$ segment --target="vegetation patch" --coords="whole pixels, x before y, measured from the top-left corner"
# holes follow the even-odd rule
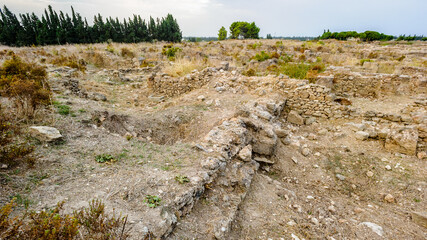
[[[127,217],[116,217],[114,213],[111,217],[105,213],[105,206],[100,200],[94,200],[89,203],[89,207],[76,211],[72,214],[66,214],[62,213],[64,202],[58,203],[54,209],[50,210],[44,210],[39,212],[31,211],[26,211],[23,215],[12,218],[10,216],[16,203],[14,198],[11,202],[3,206],[0,210],[0,239],[20,239],[24,240],[41,239],[56,239],[60,240],[81,239],[92,239],[96,240],[107,239],[129,239],[129,230],[126,226],[127,222]]]
[[[95,161],[99,163],[110,163],[115,161],[115,159],[112,155],[108,154],[100,154],[95,157]]]
[[[146,204],[147,202],[148,207],[152,208],[156,208],[156,207],[160,206],[161,200],[161,198],[157,196],[153,195],[146,195],[145,200]]]

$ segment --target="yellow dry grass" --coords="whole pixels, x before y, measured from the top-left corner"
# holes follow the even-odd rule
[[[207,60],[205,60],[201,58],[189,58],[191,59],[185,58],[177,58],[176,60],[169,65],[164,68],[164,72],[171,76],[176,77],[184,76],[185,75],[190,73],[194,70],[198,70],[199,71],[203,69],[207,66]]]

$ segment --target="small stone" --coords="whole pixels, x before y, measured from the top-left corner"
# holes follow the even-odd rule
[[[311,140],[316,140],[317,138],[317,136],[315,134],[311,133],[308,135],[308,139]]]
[[[308,200],[313,200],[314,198],[314,197],[310,195],[308,196],[307,197]]]
[[[2,164],[0,168],[3,169],[7,169],[8,167],[8,165],[6,164]]]
[[[303,156],[307,156],[306,157],[310,154],[310,150],[307,148],[303,148],[301,152]]]
[[[257,162],[260,162],[270,164],[274,164],[274,161],[268,159],[264,157],[256,157],[253,159]]]
[[[364,210],[358,207],[354,209],[354,212],[357,214],[364,212]]]
[[[292,141],[291,140],[289,137],[284,137],[286,138],[282,138],[281,141],[284,145],[290,145]]]
[[[328,209],[331,213],[335,213],[336,211],[335,207],[332,205],[328,207]]]
[[[347,178],[346,177],[340,174],[336,174],[336,176],[339,180],[343,181]]]
[[[374,223],[368,222],[363,222],[359,225],[363,225],[369,228],[378,235],[381,236],[383,236],[384,232],[382,227]]]
[[[369,177],[373,177],[374,173],[371,171],[369,171],[365,174]]]
[[[206,99],[204,95],[201,95],[197,97],[198,100],[203,101]]]
[[[246,146],[240,150],[239,154],[238,155],[241,160],[246,161],[246,162],[251,161],[252,157],[252,146],[250,145],[248,145]]]
[[[391,171],[392,169],[393,168],[389,165],[386,165],[385,168],[386,170]]]
[[[316,122],[316,118],[314,117],[310,117],[306,119],[305,123],[306,125],[310,125]]]
[[[369,137],[369,133],[363,131],[359,131],[355,133],[355,135],[356,139],[360,140],[364,140],[363,141],[368,139]]]
[[[303,118],[298,114],[299,113],[293,110],[291,110],[288,115],[287,120],[289,122],[293,124],[302,125],[304,125],[304,118]]]
[[[34,126],[30,127],[29,131],[32,136],[40,141],[51,142],[53,142],[62,139],[62,135],[60,133],[56,128],[45,126]]]
[[[316,225],[319,225],[319,223],[318,219],[313,217],[312,219],[311,217],[311,222]]]
[[[420,151],[422,152],[418,152],[417,156],[420,160],[427,159],[427,152],[425,151]]]
[[[394,203],[395,202],[395,198],[390,194],[387,194],[384,198],[385,201],[389,203]]]
[[[107,101],[107,97],[105,95],[98,93],[93,93],[91,97],[92,100],[99,101]]]
[[[291,236],[293,240],[300,240],[300,238],[294,234],[292,232]]]
[[[291,158],[294,163],[297,164],[298,164],[298,159],[294,157]]]
[[[282,129],[275,129],[275,134],[276,132],[277,137],[282,138],[284,138],[288,136],[289,135],[289,131]]]
[[[293,220],[291,220],[287,222],[288,227],[289,226],[293,226],[296,225],[296,222]]]
[[[324,128],[323,128],[319,130],[318,133],[320,135],[326,135],[328,132],[328,130]]]

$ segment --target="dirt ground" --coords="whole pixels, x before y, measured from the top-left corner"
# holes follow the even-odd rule
[[[351,119],[335,119],[316,118],[313,123],[306,125],[295,125],[286,120],[288,109],[271,124],[289,131],[286,142],[279,140],[273,156],[274,164],[260,162],[250,176],[250,187],[239,190],[222,182],[229,178],[226,172],[242,162],[236,158],[226,164],[224,172],[208,176],[201,162],[212,157],[217,157],[219,153],[204,148],[205,137],[216,127],[231,119],[242,116],[242,107],[249,102],[276,97],[286,99],[292,89],[280,90],[274,86],[282,79],[304,85],[308,80],[293,80],[268,71],[266,64],[252,60],[256,53],[276,51],[281,55],[313,62],[320,61],[327,67],[326,73],[335,72],[331,66],[345,67],[354,72],[373,72],[360,64],[360,60],[367,58],[368,52],[376,52],[375,63],[381,64],[392,61],[394,68],[392,73],[385,73],[379,68],[377,74],[392,74],[404,68],[416,69],[408,76],[426,82],[427,44],[418,42],[411,45],[403,44],[364,43],[329,41],[323,43],[290,41],[256,40],[175,44],[183,50],[175,61],[193,59],[188,70],[178,70],[174,61],[161,55],[162,43],[144,44],[112,44],[117,53],[105,52],[106,44],[38,47],[34,48],[0,48],[13,51],[27,61],[37,62],[47,67],[55,101],[46,116],[39,116],[27,125],[45,125],[58,128],[64,139],[56,144],[40,142],[36,145],[37,164],[31,169],[24,165],[0,170],[0,202],[2,206],[16,196],[19,205],[16,214],[23,210],[25,205],[34,210],[52,209],[58,202],[65,201],[65,211],[70,212],[87,205],[91,199],[101,199],[110,210],[128,216],[133,239],[146,239],[147,233],[154,229],[167,234],[158,237],[173,239],[419,239],[427,239],[427,228],[415,223],[411,213],[427,211],[427,160],[416,156],[387,151],[381,139],[359,140],[348,123],[366,123],[362,113]],[[379,98],[350,97],[351,105],[361,113],[372,111],[388,114],[402,114],[419,98],[425,99],[427,94],[423,89],[408,95],[383,95]],[[186,76],[195,76],[195,83],[182,93],[170,97],[150,87],[150,78],[162,76],[165,71],[176,71],[179,77],[172,77],[171,87],[179,85]],[[105,62],[102,66],[87,59],[86,71],[82,72],[58,65],[50,64],[48,60],[60,55],[85,59],[89,50],[101,53]],[[194,194],[194,200],[172,216],[165,217],[181,198],[200,186],[204,189]],[[217,219],[223,219],[226,214],[231,223],[227,235],[216,236]],[[150,208],[146,202],[146,195],[161,197],[160,207]],[[204,68],[215,68],[206,84],[196,85],[207,76],[197,78]],[[119,48],[130,48],[136,55],[133,60],[119,55]],[[99,163],[94,159],[103,154],[114,156],[114,162]],[[72,111],[65,115],[58,112],[57,105],[68,105]],[[243,75],[250,68],[256,68],[256,76]],[[389,126],[393,123],[377,122],[375,126]],[[407,57],[401,62],[393,59],[402,55]],[[415,109],[425,113],[426,105]],[[209,184],[198,184],[209,177]],[[78,81],[78,85],[72,85],[70,78]],[[179,183],[183,176],[189,182]],[[225,60],[230,67],[222,68]],[[7,60],[7,55],[2,55],[1,61]],[[139,57],[144,58],[142,67]]]

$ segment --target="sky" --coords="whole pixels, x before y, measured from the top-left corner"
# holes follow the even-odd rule
[[[184,36],[196,36],[200,37],[217,36],[219,30],[223,25],[228,30],[232,22],[237,21],[255,22],[260,29],[260,36],[264,37],[269,33],[275,36],[317,36],[322,34],[324,29],[332,31],[345,31],[350,30],[359,32],[369,30],[377,31],[392,35],[409,34],[414,34],[427,36],[427,0],[227,0],[94,0],[3,0],[2,3],[8,7],[14,14],[35,12],[40,17],[49,4],[58,12],[61,10],[66,13],[70,13],[71,6],[91,23],[95,14],[100,13],[104,17],[110,16],[122,19],[137,14],[146,19],[150,16],[157,17],[163,17],[170,13],[177,19]]]

